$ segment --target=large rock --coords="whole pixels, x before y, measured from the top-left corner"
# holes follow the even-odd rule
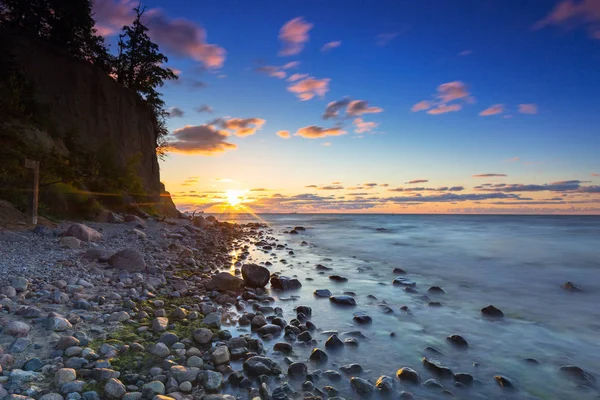
[[[206,284],[206,288],[210,290],[231,291],[239,291],[243,285],[244,281],[226,272],[222,272],[213,276],[210,281]]]
[[[410,382],[415,384],[419,383],[421,379],[419,374],[414,370],[408,367],[403,367],[397,371],[397,376],[399,380],[404,381]]]
[[[278,375],[282,373],[281,369],[278,364],[274,361],[266,357],[256,356],[251,357],[243,363],[243,369],[250,375],[258,376],[263,374],[270,375]]]
[[[170,371],[173,377],[180,383],[185,381],[194,382],[201,370],[197,367],[186,367],[177,365],[172,367],[171,367]]]
[[[229,350],[227,346],[218,346],[214,351],[212,354],[212,359],[214,364],[217,365],[225,364],[229,363],[230,359],[230,354]]]
[[[203,328],[199,328],[193,332],[193,339],[197,342],[201,344],[207,344],[211,342],[212,341],[213,333],[209,329]]]
[[[15,337],[23,337],[27,336],[31,328],[28,324],[18,321],[11,321],[6,325],[2,331],[2,333]]]
[[[71,236],[76,238],[84,242],[96,242],[102,240],[102,234],[94,229],[83,224],[77,223],[70,226],[63,234],[63,236]]]
[[[350,296],[346,295],[335,295],[337,296],[333,296],[329,297],[330,301],[336,304],[343,305],[347,305],[352,306],[356,305],[356,302],[354,298]]]
[[[61,332],[72,328],[72,325],[66,318],[58,316],[51,316],[53,317],[49,317],[46,321],[46,325],[47,329],[48,329],[55,332]]]
[[[156,317],[152,322],[152,328],[154,332],[158,333],[166,331],[168,324],[168,318],[164,317]]]
[[[270,280],[272,288],[276,290],[282,290],[280,291],[289,290],[293,290],[301,288],[302,286],[301,282],[298,279],[281,276],[273,275]]]
[[[124,385],[117,379],[112,378],[104,385],[104,391],[106,395],[110,398],[120,399],[126,393],[126,389]]]
[[[270,273],[268,269],[262,266],[254,264],[244,264],[241,270],[243,279],[246,285],[250,287],[259,288],[266,286],[269,281]]]
[[[139,251],[135,249],[128,248],[118,252],[109,258],[109,263],[113,268],[133,273],[134,272],[142,272],[146,270],[146,266],[143,255]]]
[[[361,396],[365,396],[369,394],[373,391],[374,388],[372,384],[365,379],[364,378],[356,377],[352,377],[350,381],[351,386],[356,393]]]

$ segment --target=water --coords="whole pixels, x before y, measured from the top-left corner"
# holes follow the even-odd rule
[[[557,370],[561,365],[574,364],[600,377],[600,232],[600,218],[587,216],[477,216],[425,215],[297,215],[260,215],[261,219],[272,227],[274,236],[296,253],[292,258],[286,251],[275,252],[276,257],[257,250],[252,254],[253,262],[272,261],[270,269],[288,276],[297,275],[304,287],[297,292],[278,294],[283,298],[299,294],[300,300],[277,302],[283,307],[288,320],[294,316],[293,308],[301,304],[313,307],[312,321],[322,330],[352,331],[361,330],[369,339],[360,339],[359,348],[346,348],[329,356],[328,364],[320,369],[336,369],[333,364],[360,363],[366,371],[362,376],[374,380],[382,374],[393,376],[398,368],[408,366],[418,371],[424,380],[436,377],[422,367],[425,346],[434,346],[444,354],[434,357],[456,372],[468,372],[481,382],[470,389],[455,388],[450,380],[441,382],[459,398],[562,399],[597,399],[599,394],[595,389],[583,390]],[[348,309],[333,305],[326,299],[314,298],[313,290],[328,288],[335,294],[353,290],[358,306]],[[411,294],[392,284],[394,267],[406,269],[406,277],[417,282],[418,294]],[[491,321],[482,317],[479,310],[492,303],[506,314],[503,321]],[[449,334],[461,334],[469,343],[469,349],[463,352],[452,348],[445,339]],[[520,391],[507,394],[492,379],[499,374],[509,377]],[[428,399],[447,397],[427,388],[398,385],[402,388]],[[373,317],[373,324],[357,326],[352,320],[353,312],[362,311]],[[218,215],[218,219],[240,222],[256,221],[255,217],[244,215]],[[569,293],[559,287],[566,281],[573,281],[584,289],[584,293]],[[347,398],[353,397],[346,380],[333,384]],[[304,362],[312,349],[295,346],[296,358]],[[334,283],[327,278],[331,273],[349,278],[347,283]],[[442,287],[447,294],[427,295],[427,289],[434,285]],[[334,270],[321,275],[313,268],[320,262]],[[282,234],[296,225],[308,229],[298,235]],[[385,314],[377,307],[384,302],[394,310],[394,314]],[[315,332],[319,347],[323,348],[327,336]],[[533,366],[522,361],[530,356],[541,363]],[[427,301],[441,301],[443,307],[429,307]],[[398,308],[407,305],[412,313],[404,313]],[[283,364],[282,356],[271,354]],[[319,381],[319,388],[330,383]],[[308,242],[310,246],[300,246],[302,241]],[[368,299],[373,294],[378,300]]]

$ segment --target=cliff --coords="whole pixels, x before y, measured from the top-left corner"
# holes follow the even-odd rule
[[[85,61],[75,59],[61,49],[12,31],[0,30],[0,53],[4,60],[3,68],[8,60],[14,71],[3,75],[0,85],[0,97],[9,98],[8,105],[28,102],[35,105],[29,110],[21,111],[29,107],[15,107],[17,116],[0,112],[0,147],[5,147],[1,154],[6,160],[0,161],[0,180],[18,182],[8,170],[22,172],[19,165],[25,157],[39,159],[42,182],[57,180],[70,184],[82,175],[75,190],[93,193],[112,191],[97,199],[103,204],[108,203],[106,196],[116,194],[120,202],[133,196],[143,194],[143,202],[156,203],[170,214],[176,213],[169,203],[165,207],[164,189],[161,185],[156,149],[157,132],[152,110],[137,93],[122,86],[100,69]],[[20,77],[26,85],[14,84],[14,76]],[[92,181],[86,176],[96,174]],[[16,98],[11,104],[10,96]],[[56,197],[54,192],[48,197]]]

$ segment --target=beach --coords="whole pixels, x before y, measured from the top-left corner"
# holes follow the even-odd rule
[[[600,220],[594,217],[273,215],[222,215],[160,221],[129,216],[116,223],[85,223],[91,230],[70,223],[23,232],[2,232],[0,366],[0,397],[45,399],[74,398],[184,398],[348,398],[390,396],[403,398],[526,399],[596,398],[597,350],[597,256],[594,251]]]

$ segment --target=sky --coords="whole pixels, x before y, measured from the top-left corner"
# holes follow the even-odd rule
[[[169,110],[169,155],[161,163],[161,178],[180,210],[216,212],[499,213],[600,214],[600,0],[422,0],[333,1],[303,0],[220,1],[147,0],[144,18],[151,37],[170,60],[167,65],[180,77],[160,89]],[[120,27],[131,22],[137,0],[94,0],[96,27],[114,49]]]

